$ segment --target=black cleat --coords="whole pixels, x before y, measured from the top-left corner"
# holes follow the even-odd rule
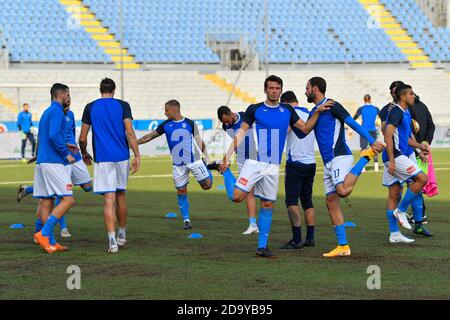
[[[274,259],[277,257],[267,248],[258,248],[256,252],[256,254],[260,257],[265,258]]]
[[[214,170],[219,171],[219,167],[221,163],[220,163],[216,161],[215,161],[211,163],[206,166],[208,170]]]
[[[421,225],[422,226],[415,226],[414,230],[413,228],[413,233],[416,234],[421,235],[427,237],[432,237],[432,235],[425,227]]]
[[[306,247],[314,247],[315,245],[315,241],[314,239],[308,240],[309,239],[305,240],[304,245]]]
[[[303,246],[304,246],[302,242],[298,243],[296,243],[292,240],[290,240],[290,241],[280,248],[280,249],[285,250],[295,250],[303,248]]]
[[[17,193],[17,202],[19,202],[23,199],[22,198],[26,196],[25,190],[27,186],[23,185],[21,185],[18,190]]]
[[[187,230],[192,229],[192,225],[191,225],[190,221],[186,221],[185,220],[184,225],[182,230]]]

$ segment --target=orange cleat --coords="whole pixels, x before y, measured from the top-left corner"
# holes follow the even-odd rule
[[[56,252],[56,248],[49,243],[49,237],[46,237],[42,235],[42,230],[34,235],[34,239],[38,242],[41,248],[46,252],[50,254]]]
[[[57,251],[68,251],[68,247],[66,246],[64,246],[58,243],[56,243],[56,244],[52,246],[57,249],[55,250]]]

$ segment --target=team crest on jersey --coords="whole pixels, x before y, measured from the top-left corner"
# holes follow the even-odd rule
[[[66,119],[67,122],[70,122],[70,117],[67,116]]]
[[[248,182],[248,180],[242,177],[240,178],[238,183],[244,186],[247,186]]]
[[[283,112],[285,111],[284,107],[280,107],[280,111]]]
[[[183,123],[182,126],[182,128],[186,128],[187,127],[186,123]]]
[[[413,174],[411,173],[415,172],[416,169],[415,166],[411,166],[407,169],[407,173],[409,174]]]
[[[66,191],[72,191],[73,189],[73,185],[71,184],[67,184],[66,187]]]

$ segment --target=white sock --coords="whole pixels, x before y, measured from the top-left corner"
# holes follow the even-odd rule
[[[110,246],[115,245],[117,244],[115,234],[115,232],[108,232],[108,234],[109,242]]]
[[[185,219],[184,222],[190,222],[190,219]]]
[[[122,228],[119,227],[118,235],[118,239],[119,238],[125,239],[126,237],[126,227]]]

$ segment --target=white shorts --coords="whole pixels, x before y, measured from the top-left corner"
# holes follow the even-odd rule
[[[345,155],[343,156],[339,156],[335,158],[326,164],[324,170],[324,186],[325,194],[328,195],[336,192],[336,186],[343,183],[346,176],[351,170],[353,166],[353,161],[354,159],[352,155]]]
[[[63,197],[68,196],[73,196],[73,187],[71,177],[71,173],[72,169],[71,165],[64,166],[63,164],[42,163],[35,166],[33,198],[51,198],[55,196]]]
[[[248,159],[245,163],[236,182],[236,187],[241,190],[248,193],[252,190],[253,186],[255,188],[254,195],[264,200],[275,202],[277,198],[279,179],[279,165],[275,164],[271,164],[254,160]]]
[[[173,176],[175,187],[178,189],[185,187],[189,182],[189,172],[193,172],[192,173],[196,180],[200,183],[208,179],[209,177],[209,173],[203,161],[199,160],[192,163],[185,165],[179,166],[173,165]]]
[[[384,166],[383,185],[388,187],[396,183],[402,184],[413,177],[422,172],[422,171],[417,164],[416,158],[414,153],[408,157],[401,155],[395,158],[395,174],[391,175],[388,171],[389,161],[385,162]]]
[[[71,165],[72,167],[72,172],[71,176],[72,182],[75,186],[80,186],[91,182],[91,177],[86,165],[85,164],[82,160],[79,161]]]
[[[108,162],[94,163],[94,192],[99,194],[114,193],[118,191],[126,191],[130,167],[130,160],[125,160],[120,162]]]
[[[240,175],[244,166],[245,162],[243,163],[239,163],[238,161],[237,165],[238,167],[238,171],[239,175]]]

